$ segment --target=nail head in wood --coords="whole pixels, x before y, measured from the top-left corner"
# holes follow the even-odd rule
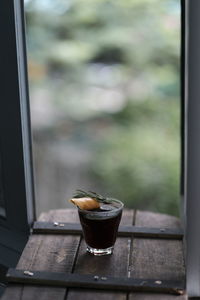
[[[26,269],[23,273],[24,275],[33,276],[34,274],[34,273],[27,270]]]

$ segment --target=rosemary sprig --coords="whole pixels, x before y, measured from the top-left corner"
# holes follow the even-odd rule
[[[88,192],[78,189],[77,191],[76,189],[76,193],[72,196],[75,198],[79,198],[88,197],[96,199],[98,202],[105,203],[109,203],[111,202],[111,198],[108,198],[96,193],[97,192],[88,191]]]

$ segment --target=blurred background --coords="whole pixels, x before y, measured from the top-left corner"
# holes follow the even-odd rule
[[[125,202],[126,206],[178,215],[180,170],[180,96],[179,92],[180,23],[180,0],[25,0],[27,31],[28,60],[35,171],[37,208],[37,214],[50,209],[70,207],[66,200],[71,197],[76,189],[90,190],[120,199]]]

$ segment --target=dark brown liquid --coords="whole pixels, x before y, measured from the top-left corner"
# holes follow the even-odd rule
[[[111,216],[107,218],[103,219],[90,219],[86,217],[86,215],[79,210],[79,216],[80,220],[83,230],[84,237],[86,242],[90,247],[98,249],[105,249],[110,247],[113,246],[116,240],[117,232],[119,224],[121,219],[122,211],[119,211],[119,215]],[[98,211],[106,211],[101,209]]]

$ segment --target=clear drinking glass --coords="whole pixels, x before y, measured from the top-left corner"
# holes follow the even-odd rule
[[[86,210],[78,209],[79,214],[80,222],[82,226],[84,236],[87,246],[87,251],[95,255],[105,255],[112,254],[117,235],[117,233],[122,214],[122,212],[124,205],[122,202],[116,199],[109,199],[109,203],[101,203],[99,209],[91,210]]]

